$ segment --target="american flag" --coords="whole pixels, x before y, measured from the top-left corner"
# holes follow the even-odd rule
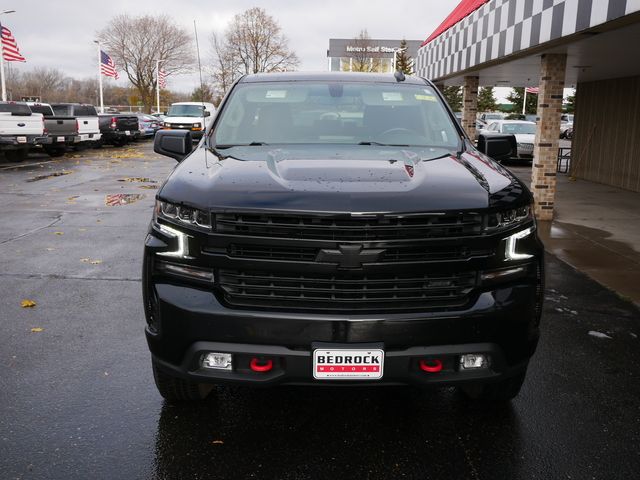
[[[10,30],[6,27],[2,25],[1,30],[2,53],[4,61],[15,61],[24,62],[27,60],[21,55],[15,39],[13,35]]]
[[[168,74],[162,69],[161,68],[158,72],[158,84],[160,89],[165,89],[167,86],[166,78]]]
[[[119,77],[119,76],[116,70],[115,65],[112,59],[108,54],[101,50],[101,64],[100,66],[102,74],[109,77],[113,77],[116,81]]]
[[[538,94],[539,92],[539,87],[526,87],[525,89],[526,93],[533,94]]]

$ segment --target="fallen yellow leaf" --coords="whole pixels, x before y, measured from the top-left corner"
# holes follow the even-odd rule
[[[57,231],[55,232],[54,233],[54,234],[60,236],[65,234],[62,232]]]
[[[21,307],[24,308],[31,308],[36,306],[36,302],[32,300],[28,299],[25,299],[21,301]]]
[[[35,328],[31,328],[31,332],[34,333],[38,333],[44,331],[44,329],[40,327],[33,327]]]

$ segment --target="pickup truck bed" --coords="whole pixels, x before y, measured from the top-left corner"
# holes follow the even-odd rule
[[[138,117],[134,115],[112,114],[102,114],[98,115],[101,135],[101,143],[121,146],[129,141],[133,140],[138,132]]]
[[[34,146],[47,143],[48,139],[44,134],[44,124],[42,114],[34,114],[25,103],[13,102],[0,102],[0,149],[10,161],[19,161],[25,158],[29,149]]]
[[[63,155],[68,146],[72,146],[80,141],[78,134],[78,124],[76,118],[71,116],[56,116],[49,104],[28,103],[33,113],[41,113],[44,117],[45,132],[49,139],[49,143],[43,146],[44,150],[51,156],[58,156]]]

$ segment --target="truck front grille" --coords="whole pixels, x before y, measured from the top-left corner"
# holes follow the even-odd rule
[[[466,260],[472,257],[487,257],[492,254],[492,250],[472,248],[466,245],[404,245],[384,249],[384,253],[377,263],[427,262],[448,261],[459,261]],[[227,247],[227,255],[232,258],[245,259],[292,261],[307,262],[315,262],[321,249],[317,247],[292,247],[255,244],[232,244]],[[206,248],[203,250],[208,253],[215,250]]]
[[[403,240],[413,239],[418,240],[478,235],[482,233],[482,216],[476,213],[408,215],[381,215],[369,217],[362,217],[346,215],[273,215],[229,213],[218,213],[216,217],[216,232],[220,234],[259,237],[348,241]]]
[[[413,273],[389,275],[366,275],[356,272],[338,272],[334,274],[323,274],[311,272],[302,274],[278,273],[263,271],[218,270],[218,282],[224,293],[225,301],[232,306],[247,307],[298,308],[308,310],[325,310],[396,311],[462,308],[468,301],[468,296],[476,284],[476,272],[456,274],[417,274]]]

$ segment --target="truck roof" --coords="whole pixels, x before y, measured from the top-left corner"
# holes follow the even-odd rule
[[[247,75],[241,78],[239,83],[276,82],[315,81],[322,81],[380,83],[393,83],[412,84],[423,85],[429,82],[420,77],[406,75],[404,81],[398,82],[393,74],[352,72],[278,72],[276,73],[262,73]]]

